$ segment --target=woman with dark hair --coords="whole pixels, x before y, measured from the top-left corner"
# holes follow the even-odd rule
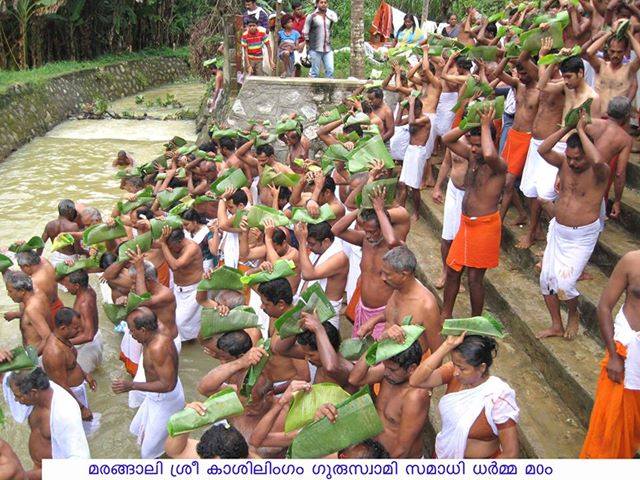
[[[457,337],[450,336],[435,352],[419,365],[410,378],[410,386],[428,389],[446,385],[446,392],[438,404],[442,421],[442,429],[436,437],[435,450],[437,458],[517,458],[519,451],[517,428],[519,411],[515,398],[515,392],[503,380],[488,373],[498,349],[494,338],[476,335],[467,336],[463,334]],[[451,361],[438,367],[450,352]]]
[[[419,26],[416,17],[411,14],[406,14],[404,18],[403,24],[396,33],[395,38],[394,47],[400,45],[408,45],[406,44],[415,45],[426,38]]]

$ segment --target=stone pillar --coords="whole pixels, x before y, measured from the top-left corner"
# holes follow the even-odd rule
[[[224,30],[223,37],[224,59],[224,75],[225,89],[230,93],[234,94],[238,92],[239,88],[237,81],[237,74],[238,70],[242,66],[237,64],[238,45],[237,40],[237,33],[235,25],[236,21],[236,15],[230,14],[224,16]]]

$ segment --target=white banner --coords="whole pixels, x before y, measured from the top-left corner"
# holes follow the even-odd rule
[[[448,461],[422,459],[405,460],[200,460],[44,460],[43,480],[78,479],[166,479],[184,478],[193,479],[217,479],[257,478],[269,480],[364,480],[386,480],[435,478],[439,480],[454,479],[559,479],[566,480],[598,478],[609,478],[614,474],[623,478],[637,478],[638,463],[631,460],[609,460],[601,461],[579,460],[470,460]]]

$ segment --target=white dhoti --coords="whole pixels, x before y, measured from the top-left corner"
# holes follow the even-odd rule
[[[254,309],[258,317],[259,327],[261,331],[262,338],[266,339],[269,338],[269,328],[270,318],[264,311],[261,307],[262,304],[260,296],[255,290],[251,289],[250,288],[249,306]]]
[[[624,313],[624,305],[619,311],[614,321],[614,340],[620,343],[627,348],[627,355],[625,359],[624,384],[624,388],[630,390],[640,390],[640,331],[636,331],[632,329]]]
[[[250,188],[250,190],[252,197],[251,203],[255,205],[261,204],[258,190],[258,186],[260,178],[259,177],[255,177],[251,183]]]
[[[430,121],[430,131],[429,136],[425,145],[426,151],[426,157],[427,161],[432,155],[435,147],[435,140],[437,135],[436,132],[436,113],[428,113],[426,114]]]
[[[84,382],[78,386],[69,388],[76,399],[83,405],[87,408],[90,408],[87,393],[87,386],[86,382]],[[100,421],[101,415],[100,413],[93,412],[93,417],[91,421],[83,421],[83,428],[87,437],[88,437],[97,431],[100,425]]]
[[[121,349],[120,360],[124,362],[128,372],[132,373],[134,366],[139,366],[142,352],[142,345],[136,340],[132,336],[126,322],[124,322],[124,334],[121,342],[120,351]]]
[[[444,208],[442,233],[441,238],[448,241],[453,241],[459,229],[462,212],[462,202],[464,197],[465,191],[458,188],[454,185],[451,179],[449,179],[447,186],[445,197]]]
[[[52,459],[90,459],[90,453],[85,432],[83,426],[80,409],[76,400],[64,389],[53,382],[49,382],[53,392],[50,409],[50,424],[52,455]]]
[[[176,300],[176,323],[181,341],[187,341],[197,338],[200,328],[200,323],[201,307],[196,300],[198,282],[192,285],[184,286],[174,285],[173,290]]]
[[[442,136],[449,132],[451,129],[452,124],[455,117],[455,112],[451,111],[451,110],[455,105],[458,99],[458,92],[443,92],[440,96],[438,105],[437,105],[435,121],[436,126],[435,130],[436,136]]]
[[[542,144],[543,140],[532,138],[530,144],[521,179],[520,189],[527,198],[538,198],[543,200],[554,201],[557,197],[557,193],[555,190],[555,185],[558,169],[546,162],[538,152],[538,148]],[[566,143],[559,141],[552,150],[563,155],[566,148]]]
[[[239,260],[239,238],[237,233],[229,232],[224,232],[221,242],[221,249],[223,256],[224,265],[233,268],[238,268]]]
[[[346,289],[346,299],[348,305],[356,289],[358,281],[360,277],[361,269],[360,265],[362,256],[362,247],[355,245],[341,239],[342,243],[342,249],[349,259],[349,271],[345,291]],[[356,222],[355,220],[350,226],[351,229],[355,228]]]
[[[437,435],[435,443],[435,450],[437,459],[463,459],[470,429],[479,416],[484,413],[494,435],[498,436],[498,430],[497,425],[504,424],[510,419],[517,423],[519,416],[519,409],[516,402],[515,393],[511,387],[498,377],[490,376],[486,381],[474,388],[446,394],[441,399],[438,406],[442,420],[442,429]]]
[[[585,267],[595,247],[600,231],[600,223],[598,219],[588,225],[577,227],[569,227],[559,224],[554,217],[550,222],[547,237],[547,243],[542,262],[542,269],[540,277],[540,287],[543,295],[558,295],[559,300],[570,300],[580,295],[575,286]]]
[[[91,373],[102,363],[103,351],[104,347],[101,332],[98,331],[91,342],[80,345],[75,345],[78,353],[77,358],[77,362],[85,373]]]
[[[182,385],[178,377],[174,390],[168,393],[159,393],[143,392],[144,399],[130,425],[130,432],[137,436],[138,443],[141,447],[141,459],[156,459],[164,453],[164,444],[168,435],[167,426],[168,421],[171,416],[184,408],[185,400]]]
[[[422,177],[427,158],[427,150],[426,146],[410,145],[407,148],[400,176],[399,181],[407,186],[415,189],[419,189],[421,185]]]
[[[395,126],[394,134],[390,140],[390,151],[392,158],[396,161],[403,161],[405,153],[410,141],[409,125]]]

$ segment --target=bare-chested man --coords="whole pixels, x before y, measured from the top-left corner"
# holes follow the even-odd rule
[[[28,478],[18,457],[13,450],[10,444],[0,438],[0,480],[27,480]]]
[[[343,204],[335,194],[336,188],[336,183],[332,176],[325,176],[322,171],[316,171],[313,175],[313,189],[309,192],[303,191],[307,185],[307,181],[305,176],[301,177],[300,181],[292,190],[290,201],[291,205],[296,206],[304,206],[313,217],[318,217],[320,213],[320,207],[325,204],[329,205],[336,218],[329,223],[333,223],[344,216],[345,212],[345,208]]]
[[[79,219],[78,213],[72,200],[66,199],[59,202],[58,207],[58,218],[47,223],[43,233],[42,238],[45,243],[49,240],[53,241],[60,233],[72,232],[76,232],[80,230],[78,223]],[[52,253],[50,259],[54,267],[65,260],[70,259],[75,259],[76,249],[74,245],[70,245],[62,248]]]
[[[295,165],[293,161],[296,159],[308,159],[309,157],[310,142],[305,135],[301,134],[301,126],[300,129],[292,130],[285,133],[281,136],[281,139],[288,148],[287,157],[287,164],[295,170]]]
[[[133,167],[135,163],[133,157],[124,150],[119,150],[116,157],[112,163],[112,167]]]
[[[49,301],[44,292],[34,290],[32,279],[23,272],[7,271],[3,275],[9,297],[15,302],[21,305],[20,311],[8,312],[4,314],[5,320],[9,321],[20,318],[20,329],[22,336],[22,342],[24,346],[30,345],[37,349],[38,355],[41,355],[47,339],[51,332],[52,319]]]
[[[88,406],[88,402],[85,381],[93,391],[96,387],[96,383],[91,375],[84,372],[77,361],[78,352],[70,340],[78,336],[81,326],[81,316],[71,308],[64,307],[55,315],[55,327],[51,334],[48,338],[42,353],[42,362],[44,370],[49,378],[68,392],[77,400],[83,421],[89,421],[94,417]]]
[[[492,129],[495,112],[492,106],[481,112],[481,126],[466,133],[467,142],[460,141],[466,131],[456,128],[443,137],[443,142],[454,153],[468,159],[468,166],[465,180],[461,222],[458,232],[451,246],[448,258],[442,311],[441,315],[443,319],[452,318],[454,305],[459,289],[463,268],[468,268],[468,284],[473,316],[481,315],[484,305],[484,276],[488,268],[498,267],[501,238],[501,221],[497,203],[504,187],[507,165],[496,152]]]
[[[113,392],[118,394],[133,391],[143,392],[144,399],[131,423],[130,430],[141,443],[141,458],[151,459],[159,457],[164,451],[164,444],[168,434],[166,426],[171,415],[183,409],[185,403],[182,385],[178,377],[178,352],[172,339],[159,331],[156,315],[148,307],[138,307],[127,316],[127,323],[133,337],[143,345],[143,366],[146,378],[144,382],[121,380],[113,380],[112,385]]]
[[[421,458],[423,454],[423,428],[428,416],[430,400],[430,393],[424,389],[410,387],[409,378],[421,362],[422,352],[419,341],[415,341],[409,348],[394,356],[376,365],[370,367],[366,361],[366,354],[361,357],[353,368],[349,377],[350,383],[357,386],[380,384],[380,389],[375,399],[375,406],[384,426],[384,430],[377,438],[389,453],[391,458]]]
[[[78,351],[78,356],[77,360],[83,371],[91,373],[102,363],[103,343],[99,329],[96,292],[89,284],[89,278],[86,270],[77,270],[64,277],[61,282],[75,298],[73,309],[81,315],[81,327],[78,335],[70,339],[70,342],[75,345]]]
[[[174,284],[173,291],[176,303],[175,321],[182,341],[187,341],[195,339],[199,333],[201,308],[196,301],[197,286],[202,278],[203,272],[202,252],[198,244],[191,240],[186,239],[182,229],[172,230],[170,226],[165,226],[158,241],[169,267],[173,273]]]
[[[393,113],[384,100],[384,91],[379,87],[368,88],[366,96],[375,114],[382,120],[384,128],[380,133],[384,141],[387,142],[393,136],[395,127]]]
[[[602,201],[610,171],[608,165],[602,162],[600,154],[585,132],[586,116],[583,114],[577,126],[577,132],[568,137],[565,155],[552,151],[555,144],[572,130],[569,126],[559,130],[544,141],[538,150],[546,161],[559,168],[559,194],[555,208],[555,217],[550,224],[540,278],[540,287],[551,316],[552,327],[537,333],[538,339],[553,336],[563,336],[567,339],[573,339],[578,333],[579,322],[577,282],[593,251],[600,233],[600,214]],[[560,308],[560,300],[566,301],[569,310],[567,328],[563,327]]]
[[[409,213],[402,207],[396,207],[386,210],[384,204],[385,191],[380,189],[373,192],[371,196],[374,209],[355,210],[346,215],[332,227],[332,232],[340,238],[354,245],[362,247],[360,283],[360,293],[359,298],[354,294],[350,302],[357,302],[353,332],[354,336],[363,335],[373,331],[373,337],[377,338],[381,335],[384,328],[383,324],[377,325],[384,314],[384,310],[392,293],[393,289],[384,282],[381,277],[382,267],[382,258],[386,252],[395,247],[404,243],[410,227]],[[359,230],[348,229],[355,219],[358,224]]]
[[[601,335],[607,350],[598,383],[594,405],[587,434],[580,458],[633,458],[640,446],[640,385],[638,378],[640,362],[638,346],[640,329],[640,251],[636,250],[624,255],[615,267],[603,292],[599,302],[597,312]],[[614,318],[613,313],[620,298],[624,294],[626,300]],[[632,413],[628,417],[619,415],[623,410]]]
[[[43,291],[46,295],[50,302],[51,318],[53,319],[57,311],[64,306],[58,295],[58,285],[56,278],[55,270],[49,261],[40,256],[34,250],[18,253],[16,256],[17,263],[22,271],[31,277],[35,291]]]

